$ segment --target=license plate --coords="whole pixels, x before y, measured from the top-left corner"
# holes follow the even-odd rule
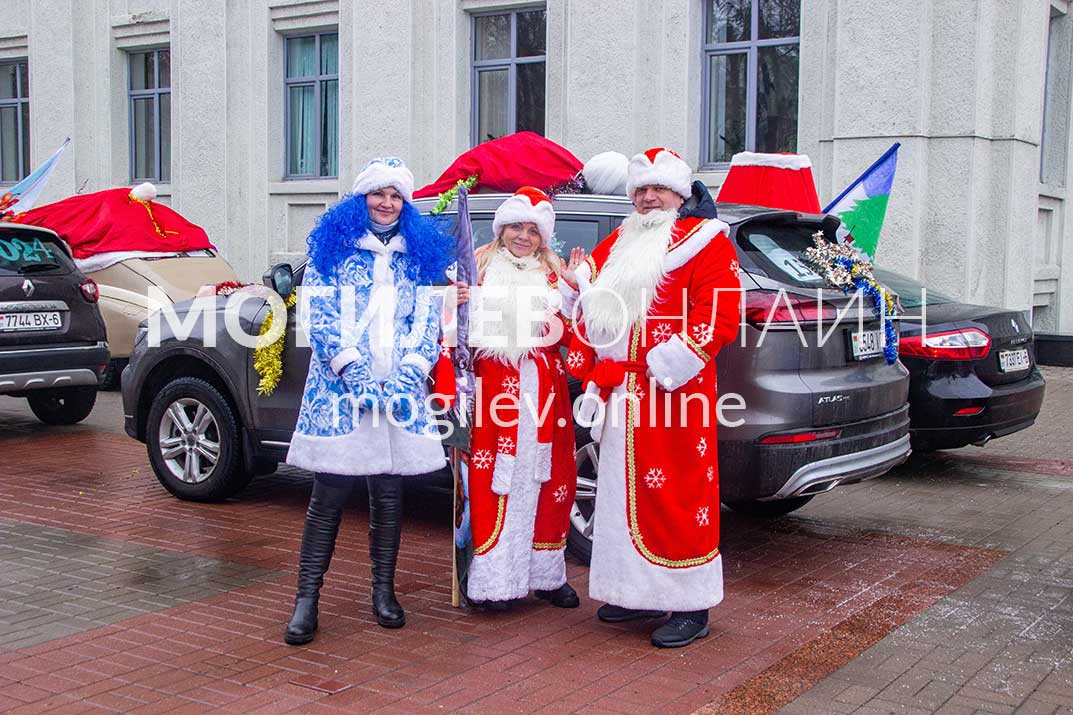
[[[999,351],[999,366],[1001,372],[1010,372],[1028,369],[1030,365],[1029,353],[1027,349],[1016,349],[1018,350]]]
[[[0,314],[0,332],[9,332],[53,330],[62,328],[60,312],[56,311],[46,312],[23,312]]]
[[[883,351],[882,340],[882,331],[876,330],[851,333],[851,339],[852,353],[855,360],[862,360],[881,355]]]

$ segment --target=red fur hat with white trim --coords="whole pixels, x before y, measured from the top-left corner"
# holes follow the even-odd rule
[[[654,147],[634,156],[629,162],[626,194],[631,200],[637,187],[656,185],[667,187],[685,199],[691,197],[692,169],[676,152],[663,147]]]
[[[717,202],[747,204],[815,214],[821,211],[811,168],[811,161],[807,155],[794,154],[741,152],[733,155],[730,169],[720,189]]]
[[[520,188],[500,205],[496,211],[493,222],[493,234],[498,238],[503,227],[511,224],[530,222],[536,224],[544,246],[548,245],[554,232],[555,214],[551,200],[545,193],[533,187],[526,186]]]

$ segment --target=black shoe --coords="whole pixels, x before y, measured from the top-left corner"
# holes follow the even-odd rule
[[[554,590],[536,590],[535,595],[539,598],[549,602],[554,606],[561,608],[575,608],[580,605],[580,601],[576,591],[567,583]]]
[[[513,606],[513,600],[501,601],[490,600],[486,601],[471,601],[469,605],[480,610],[492,612],[507,612],[511,610]]]
[[[318,626],[318,599],[314,597],[296,598],[294,611],[286,629],[284,639],[285,643],[292,645],[302,645],[312,641]]]
[[[709,634],[708,621],[708,610],[691,612],[674,612],[666,623],[654,630],[651,636],[652,645],[663,648],[672,648],[685,646],[697,639],[705,637]]]
[[[659,618],[666,615],[665,611],[652,610],[630,609],[610,604],[605,604],[598,609],[597,616],[601,621],[612,623],[616,623],[644,619]]]
[[[353,485],[352,479],[340,477],[316,476],[305,520],[300,552],[295,609],[286,629],[284,639],[287,644],[297,645],[307,643],[313,639],[317,626],[319,593],[333,554],[343,509]]]
[[[372,575],[372,612],[379,625],[386,628],[399,628],[405,625],[405,614],[394,593],[394,577],[401,535],[402,501],[402,478],[395,476],[373,476],[367,478],[370,506],[369,546]]]

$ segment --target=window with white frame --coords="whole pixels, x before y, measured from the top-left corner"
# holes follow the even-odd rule
[[[16,183],[30,172],[29,117],[29,98],[28,65],[26,59],[17,61],[0,63],[0,183]]]
[[[171,143],[171,102],[170,49],[164,48],[129,53],[129,87],[130,171],[132,183],[146,181],[170,183]]]
[[[546,9],[526,9],[477,15],[473,16],[473,97],[472,140],[475,145],[519,131],[530,131],[543,135],[545,128],[546,50]]]
[[[795,152],[797,147],[800,11],[800,0],[705,0],[705,23],[703,45],[702,165],[713,167],[729,163],[734,153],[742,151],[773,152]]]
[[[285,38],[286,69],[285,74],[285,95],[286,178],[317,178],[338,176],[338,33],[319,33]]]

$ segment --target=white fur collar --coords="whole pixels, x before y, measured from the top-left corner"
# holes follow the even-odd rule
[[[505,249],[500,249],[486,268],[481,285],[474,292],[472,303],[470,343],[485,357],[489,357],[515,365],[534,348],[544,344],[540,338],[546,333],[546,321],[531,320],[530,313],[556,311],[545,270],[539,259],[533,256],[522,258],[515,257]],[[559,298],[557,290],[553,298]]]
[[[393,252],[406,253],[406,245],[405,240],[401,233],[394,235],[386,245],[370,231],[362,236],[358,243],[358,248],[380,254],[388,254]]]

